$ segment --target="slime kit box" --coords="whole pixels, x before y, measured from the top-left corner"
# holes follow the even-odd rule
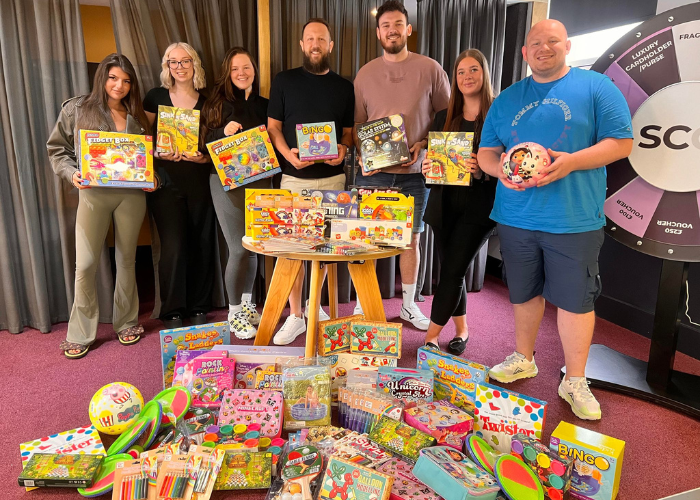
[[[402,326],[400,323],[377,322],[362,320],[351,322],[350,352],[354,354],[365,354],[390,357],[401,358]]]
[[[466,162],[472,153],[473,137],[473,132],[429,132],[427,158],[432,160],[432,166],[430,171],[426,173],[426,184],[434,184],[468,186],[471,182],[471,175]]]
[[[319,499],[328,500],[388,500],[394,480],[390,475],[384,474],[360,465],[331,456],[324,473]]]
[[[207,144],[212,160],[225,191],[253,182],[257,180],[270,177],[281,171],[278,161],[276,157],[268,134],[264,125]]]
[[[387,393],[394,398],[410,404],[429,402],[433,401],[433,382],[434,376],[432,371],[402,368],[386,367],[385,366],[378,369],[377,382],[377,387],[378,391]]]
[[[172,383],[176,359],[176,352],[184,350],[210,350],[217,345],[230,345],[230,328],[228,322],[220,322],[160,331],[160,342],[164,389],[170,387]]]
[[[625,446],[625,441],[614,438],[561,421],[550,437],[550,448],[556,452],[561,458],[574,460],[570,494],[572,498],[596,500],[614,500],[618,493]]]
[[[100,187],[131,188],[154,188],[152,136],[100,131],[80,130],[80,151],[79,160],[83,186]]]
[[[417,354],[417,369],[431,369],[434,373],[434,398],[440,400],[446,400],[469,413],[473,413],[477,384],[488,381],[488,372],[489,368],[484,365],[478,364],[450,354],[424,347],[419,347]]]
[[[316,122],[318,123],[300,124],[296,124],[296,135],[300,161],[308,161],[321,162],[326,160],[338,158],[338,151],[337,140],[334,122]]]
[[[512,436],[520,433],[540,441],[545,423],[547,406],[546,402],[521,394],[488,384],[480,383],[477,387],[474,414],[474,433],[483,439],[495,449],[503,453],[510,453]]]
[[[158,106],[157,135],[156,148],[157,152],[169,154],[174,153],[176,149],[180,153],[194,154],[198,151],[200,114],[200,110],[180,108],[160,105]]]
[[[411,155],[406,136],[404,118],[403,114],[397,114],[364,123],[356,126],[357,134],[360,144],[360,151],[364,172],[368,172],[405,163],[411,160]]]

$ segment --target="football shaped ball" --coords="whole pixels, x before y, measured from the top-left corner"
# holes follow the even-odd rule
[[[521,187],[527,188],[536,186],[538,180],[542,179],[546,174],[541,173],[543,169],[551,164],[551,159],[546,148],[536,143],[528,142],[518,144],[509,150],[506,156],[502,167],[509,181]]]

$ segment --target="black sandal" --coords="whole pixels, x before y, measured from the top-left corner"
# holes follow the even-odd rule
[[[424,345],[424,347],[426,347],[440,351],[440,349],[439,345],[436,344],[431,342],[426,342]]]
[[[452,354],[459,356],[465,351],[466,347],[469,337],[463,338],[458,337],[454,337],[448,344],[447,350]]]
[[[144,328],[139,325],[138,326],[130,327],[117,332],[118,339],[121,344],[126,346],[135,344],[140,341],[141,335],[144,331]],[[129,337],[135,337],[129,341],[125,339]]]
[[[60,349],[64,351],[65,357],[69,359],[79,359],[85,356],[88,352],[90,346],[77,343],[71,343],[65,340],[64,339],[59,346]],[[71,353],[68,351],[79,351],[76,353]]]

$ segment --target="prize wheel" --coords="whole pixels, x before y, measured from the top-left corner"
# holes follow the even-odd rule
[[[643,253],[664,259],[688,262],[700,262],[700,55],[700,4],[692,4],[665,12],[643,23],[621,38],[597,60],[591,69],[607,75],[625,96],[631,112],[634,132],[634,146],[629,158],[613,163],[607,170],[608,177],[605,210],[607,218],[606,232],[616,240]]]

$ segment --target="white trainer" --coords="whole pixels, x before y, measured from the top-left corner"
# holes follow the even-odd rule
[[[325,312],[321,306],[319,306],[318,322],[319,321],[325,321],[330,319],[330,316]],[[306,302],[306,306],[304,311],[304,315],[307,319],[308,317],[309,303],[308,299]]]
[[[532,361],[528,361],[525,356],[518,352],[515,352],[510,355],[501,363],[491,368],[489,372],[489,377],[494,379],[502,383],[509,383],[521,379],[535,377],[538,373],[538,369],[535,363],[534,355]]]
[[[242,304],[243,311],[245,311],[248,317],[250,324],[254,326],[258,326],[261,320],[261,316],[256,309],[256,304],[246,301],[242,301],[241,306]]]
[[[411,323],[415,328],[425,331],[427,331],[429,327],[430,321],[422,312],[416,304],[412,303],[407,309],[403,304],[400,313],[400,318]]]
[[[363,309],[360,302],[358,301],[357,300],[353,313],[355,315],[363,315],[364,313]]]
[[[560,397],[569,403],[574,414],[581,419],[588,420],[600,420],[602,415],[599,404],[589,388],[588,383],[585,377],[571,377],[569,380],[563,379],[558,389],[558,393]]]
[[[276,345],[287,345],[291,343],[300,335],[304,334],[306,331],[306,323],[303,317],[300,317],[290,314],[287,318],[284,324],[276,334],[273,339],[273,343]]]
[[[250,323],[247,313],[243,310],[233,313],[229,312],[228,319],[230,327],[230,332],[235,335],[236,338],[241,339],[250,339],[256,336],[257,332],[256,328]]]

